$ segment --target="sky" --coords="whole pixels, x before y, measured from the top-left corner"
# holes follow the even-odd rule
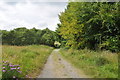
[[[24,0],[0,0],[0,29],[5,30],[11,30],[15,28],[21,27],[25,27],[29,29],[30,29],[34,27],[38,29],[42,29],[49,28],[51,30],[55,31],[57,27],[57,23],[59,23],[59,20],[58,15],[59,13],[64,11],[67,5],[67,1],[63,2],[65,1],[57,1],[59,2],[51,1],[52,2],[45,0],[44,1],[42,0],[37,1],[31,0],[33,1],[27,0],[22,1]]]

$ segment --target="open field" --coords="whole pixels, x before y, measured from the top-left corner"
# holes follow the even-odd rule
[[[8,61],[8,62],[13,64],[16,65],[20,65],[20,68],[22,69],[20,69],[22,72],[20,76],[25,77],[27,74],[29,78],[30,77],[35,77],[39,74],[40,74],[41,71],[50,53],[52,52],[53,48],[51,47],[40,45],[23,46],[11,46],[5,45],[3,46],[2,47],[2,57],[3,61]]]
[[[86,49],[82,50],[77,50],[69,49],[71,50],[61,49],[60,51],[64,58],[68,60],[70,62],[76,67],[83,70],[86,74],[86,75],[90,75],[91,77],[98,78],[117,78],[118,76],[118,54],[112,53],[108,51],[102,51],[98,52],[92,51]]]

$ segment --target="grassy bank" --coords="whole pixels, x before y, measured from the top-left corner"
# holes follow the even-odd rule
[[[69,49],[71,50],[61,49],[60,51],[64,58],[65,58],[72,63],[75,67],[79,68],[85,72],[87,76],[88,75],[91,76],[95,78],[117,78],[118,76],[118,54],[114,54],[108,51],[101,51],[97,52],[88,50],[87,49],[81,50],[77,50]]]
[[[21,71],[22,71],[21,76],[24,76],[24,78],[26,74],[27,75],[31,77],[35,77],[39,74],[43,67],[50,53],[52,52],[53,48],[46,46],[41,45],[37,46],[39,45],[24,46],[8,46],[4,45],[3,47],[2,45],[2,57],[3,61],[10,61],[8,62],[16,65],[20,65]]]

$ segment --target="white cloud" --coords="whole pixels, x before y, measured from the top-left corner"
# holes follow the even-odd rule
[[[20,1],[16,0],[0,0],[0,1],[11,2],[17,2],[15,1],[20,2],[24,2],[28,1],[35,2],[68,2],[70,0],[18,0]]]
[[[57,26],[58,21],[59,23],[58,14],[63,11],[64,11],[65,7],[67,3],[63,3],[55,2],[57,3],[47,2],[42,2],[36,3],[38,4],[28,1],[26,2],[28,3],[18,2],[14,4],[10,3],[9,4],[3,1],[1,2],[0,3],[0,29],[10,30],[18,27],[24,27],[31,28],[35,27],[41,29],[43,29],[47,27],[52,30],[55,30]]]

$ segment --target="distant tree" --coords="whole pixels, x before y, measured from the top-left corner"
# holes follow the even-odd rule
[[[21,28],[17,28],[15,29],[10,31],[2,30],[1,29],[2,37],[3,40],[2,41],[3,44],[12,45],[18,45],[19,46],[26,45],[39,44],[37,45],[41,44],[45,45],[54,46],[54,42],[59,38],[57,38],[58,34],[57,36],[56,32],[52,31],[47,28],[43,30],[37,29],[36,28],[28,29],[24,27],[19,27]]]

